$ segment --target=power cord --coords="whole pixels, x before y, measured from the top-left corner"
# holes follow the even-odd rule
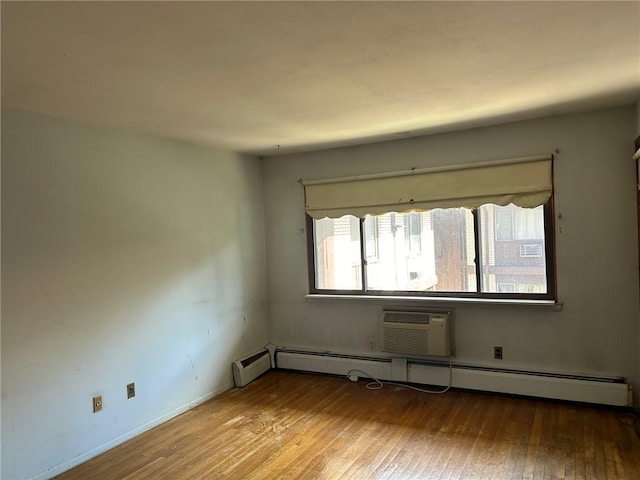
[[[347,372],[347,378],[353,382],[357,382],[359,376],[354,373],[360,373],[363,377],[371,379],[373,381],[366,384],[366,388],[370,390],[378,390],[383,388],[384,384],[397,386],[413,390],[424,393],[433,394],[442,394],[447,392],[451,388],[452,382],[452,358],[450,355],[449,360],[449,380],[448,384],[444,389],[435,391],[416,387],[407,384],[389,381],[381,381],[363,370],[357,369],[352,369]]]

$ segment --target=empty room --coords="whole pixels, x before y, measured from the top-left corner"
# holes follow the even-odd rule
[[[1,2],[1,480],[263,479],[640,479],[640,284],[639,280],[640,132],[640,2],[268,2]]]

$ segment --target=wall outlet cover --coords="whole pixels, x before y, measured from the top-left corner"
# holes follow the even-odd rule
[[[503,350],[501,346],[494,346],[494,359],[502,360],[503,358]]]
[[[93,413],[96,413],[101,411],[103,407],[103,403],[102,396],[100,395],[98,396],[94,396],[93,399]]]

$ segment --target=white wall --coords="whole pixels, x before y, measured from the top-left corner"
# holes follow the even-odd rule
[[[134,134],[18,111],[2,110],[2,480],[48,477],[156,422],[232,386],[230,363],[234,358],[254,351],[268,342],[261,160],[148,136]],[[94,415],[91,409],[93,394],[104,395],[104,410]],[[135,381],[137,397],[127,401],[125,385]]]
[[[265,210],[269,272],[271,339],[276,345],[338,352],[369,353],[371,341],[378,343],[380,305],[367,301],[308,303],[303,296],[307,293],[307,274],[304,225],[303,190],[297,180],[343,176],[519,157],[560,151],[555,164],[558,292],[564,307],[562,311],[517,307],[459,306],[456,310],[457,362],[521,369],[623,376],[640,392],[639,345],[639,308],[634,168],[629,156],[635,120],[632,106],[583,114],[548,118],[378,144],[269,158],[264,162]],[[493,360],[493,345],[504,346],[504,361]]]

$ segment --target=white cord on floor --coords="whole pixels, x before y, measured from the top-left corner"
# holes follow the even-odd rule
[[[357,369],[352,369],[347,372],[347,378],[355,382],[358,380],[358,376],[352,374],[359,373],[363,376],[374,381],[370,382],[366,385],[366,389],[373,390],[383,389],[384,384],[397,386],[406,388],[429,394],[442,394],[447,392],[451,388],[452,382],[452,358],[450,355],[449,360],[449,380],[448,384],[444,389],[435,391],[433,390],[424,389],[401,383],[389,381],[381,381],[363,370]]]

